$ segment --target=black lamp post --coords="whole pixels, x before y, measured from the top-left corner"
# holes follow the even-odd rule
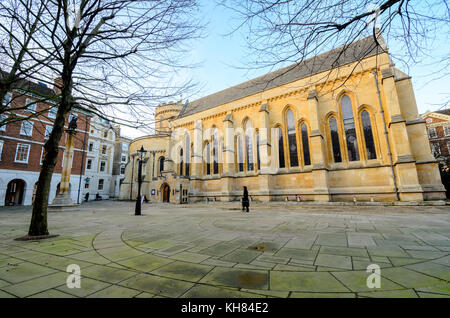
[[[135,215],[141,215],[141,193],[142,173],[142,165],[143,159],[147,151],[141,145],[141,149],[137,151],[138,153],[139,158],[138,175],[138,194],[136,202],[135,211]]]

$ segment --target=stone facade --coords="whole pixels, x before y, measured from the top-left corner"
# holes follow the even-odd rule
[[[438,165],[428,146],[425,122],[419,116],[410,77],[393,66],[382,37],[376,42],[370,37],[356,42],[348,47],[335,49],[298,64],[274,72],[186,104],[181,102],[158,106],[155,115],[157,134],[134,139],[130,145],[130,161],[126,168],[125,177],[120,193],[120,199],[135,199],[137,194],[137,150],[143,147],[148,151],[144,160],[143,193],[152,201],[168,201],[174,203],[206,201],[240,201],[243,186],[247,186],[252,201],[421,201],[445,198],[445,190],[440,180]]]

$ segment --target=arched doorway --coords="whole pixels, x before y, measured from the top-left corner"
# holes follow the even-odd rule
[[[14,179],[8,183],[7,190],[5,198],[5,205],[9,206],[14,205],[21,205],[23,204],[23,200],[25,188],[25,181],[20,179]]]
[[[170,202],[170,188],[168,184],[166,183],[164,183],[161,188],[162,201],[165,202]]]

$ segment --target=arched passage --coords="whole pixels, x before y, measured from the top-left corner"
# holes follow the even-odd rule
[[[170,202],[170,186],[166,183],[164,183],[161,187],[161,192],[162,202]]]
[[[25,190],[25,186],[26,184],[24,180],[20,179],[13,179],[8,183],[7,190],[5,198],[5,205],[9,206],[14,205],[22,205],[23,203],[23,199]]]

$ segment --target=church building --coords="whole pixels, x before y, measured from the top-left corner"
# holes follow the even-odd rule
[[[437,163],[430,150],[425,123],[418,113],[411,78],[393,65],[383,38],[371,36],[303,61],[191,102],[179,102],[160,105],[155,112],[156,134],[134,139],[129,146],[130,159],[125,170],[125,178],[120,189],[120,198],[135,200],[138,192],[138,150],[142,147],[147,151],[143,161],[142,192],[150,201],[179,203],[217,201],[240,201],[243,191],[243,186],[247,186],[251,201],[403,201],[418,202],[445,198],[445,190],[441,182]]]

